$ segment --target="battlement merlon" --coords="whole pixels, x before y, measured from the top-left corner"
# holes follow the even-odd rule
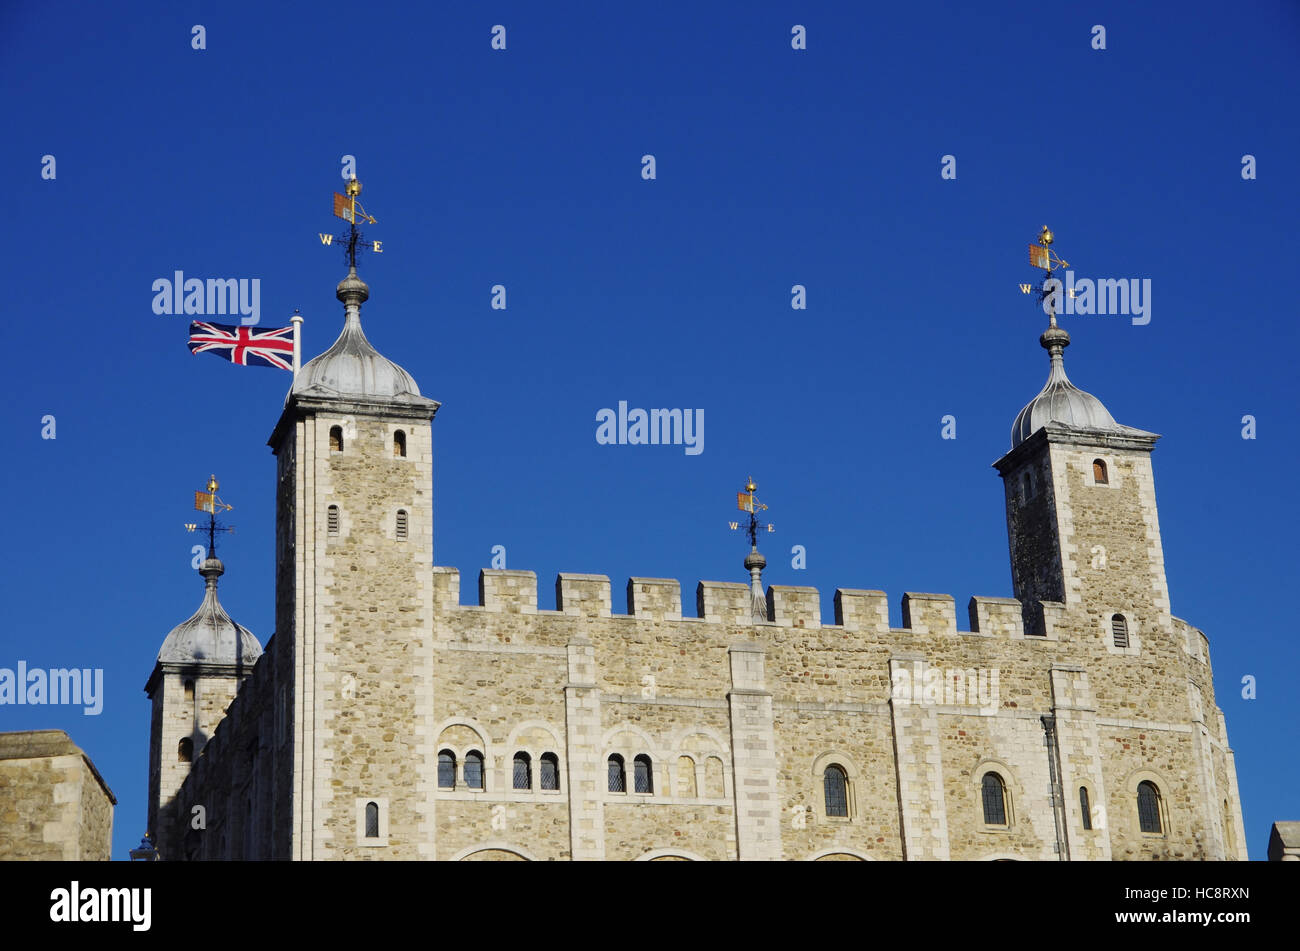
[[[1175,634],[1181,642],[1184,652],[1191,658],[1208,667],[1212,666],[1210,660],[1209,641],[1204,632],[1179,617],[1170,616]]]

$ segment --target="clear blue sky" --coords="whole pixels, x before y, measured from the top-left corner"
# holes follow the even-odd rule
[[[443,404],[435,423],[435,562],[460,567],[466,599],[499,544],[512,568],[536,570],[546,609],[557,570],[609,574],[620,611],[628,575],[678,577],[689,614],[697,579],[744,580],[742,539],[726,530],[743,477],[752,472],[779,532],[764,539],[770,583],[817,585],[828,619],[835,587],[885,589],[896,625],[904,590],[970,595],[1011,595],[1001,482],[990,464],[1008,449],[1010,421],[1046,379],[1042,315],[1015,286],[1032,278],[1024,248],[1045,221],[1080,276],[1150,278],[1152,321],[1072,316],[1068,371],[1123,423],[1165,434],[1153,457],[1173,613],[1206,630],[1237,764],[1251,854],[1263,858],[1271,822],[1299,818],[1296,613],[1297,431],[1293,295],[1300,6],[1287,2],[1121,3],[350,4],[136,3],[125,6],[11,2],[0,7],[0,72],[6,103],[6,371],[2,376],[4,547],[0,665],[103,667],[107,684],[102,716],[64,707],[0,707],[0,730],[63,728],[90,754],[116,793],[115,856],[144,832],[149,705],[142,691],[164,635],[199,604],[203,585],[190,566],[191,493],[216,471],[238,532],[224,547],[223,603],[264,641],[273,633],[273,459],[267,446],[290,376],[187,353],[187,318],[152,313],[152,281],[173,275],[260,278],[263,326],[303,309],[307,357],[329,346],[340,328],[341,253],[321,246],[344,154],[353,154],[385,253],[363,261],[368,336]],[[618,404],[704,409],[705,451],[595,444],[595,412]],[[507,26],[507,51],[488,48],[493,24]],[[790,49],[791,25],[807,26],[807,51]],[[506,285],[508,309],[489,309],[491,286]],[[807,286],[807,311],[790,309],[793,284]],[[1241,179],[1242,155],[1257,156],[1258,180]],[[1258,417],[1258,439],[1241,439],[1242,415]],[[657,181],[641,180],[644,153],[657,157]],[[957,417],[957,440],[939,438],[944,414]],[[807,547],[807,570],[790,567],[792,545]],[[1258,678],[1258,700],[1241,699],[1244,675]],[[956,180],[940,179],[943,155],[956,156]],[[205,25],[207,49],[191,49],[192,25]],[[1091,49],[1093,24],[1106,27],[1106,50]],[[56,156],[56,179],[41,179],[44,154]],[[41,439],[44,415],[56,416],[56,440]]]

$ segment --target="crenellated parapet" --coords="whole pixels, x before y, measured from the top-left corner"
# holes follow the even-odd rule
[[[627,620],[797,630],[840,629],[885,644],[895,635],[919,635],[931,640],[960,637],[1039,643],[1093,638],[1092,628],[1082,628],[1074,610],[1061,602],[1041,601],[1025,604],[1014,598],[975,596],[968,599],[964,626],[959,626],[955,598],[948,594],[908,591],[901,597],[901,625],[896,628],[890,624],[888,595],[881,590],[840,588],[834,593],[834,618],[823,620],[820,589],[810,586],[769,585],[766,591],[767,620],[755,620],[749,585],[737,582],[699,581],[694,615],[684,614],[680,581],[670,578],[630,577],[625,584],[626,611],[618,610],[613,604],[611,580],[607,575],[563,572],[555,577],[555,611],[539,608],[537,575],[529,570],[482,569],[478,575],[478,605],[460,603],[460,572],[453,567],[432,568],[434,611],[441,615],[479,611],[491,615],[552,617],[557,615],[590,620]],[[1198,664],[1208,664],[1208,644],[1202,632],[1176,617],[1172,620],[1177,645]]]

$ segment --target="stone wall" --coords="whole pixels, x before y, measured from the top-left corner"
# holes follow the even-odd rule
[[[0,860],[106,861],[111,858],[113,808],[117,801],[83,751],[61,730],[0,733],[0,829]]]

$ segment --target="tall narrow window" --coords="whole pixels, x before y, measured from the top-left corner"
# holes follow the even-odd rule
[[[1082,821],[1084,830],[1092,830],[1092,825],[1091,812],[1088,792],[1086,787],[1080,787],[1079,792]]]
[[[1033,495],[1033,487],[1032,476],[1030,472],[1024,472],[1022,483],[1023,487],[1023,497],[1026,501]]]
[[[396,430],[394,434],[393,447],[393,453],[394,457],[406,457],[407,453],[406,434],[401,430]]]
[[[838,765],[831,765],[826,768],[823,781],[826,813],[828,817],[849,817],[847,792],[848,786],[847,776],[844,770]]]
[[[327,533],[331,536],[337,536],[339,533],[339,509],[337,505],[329,505],[327,511]]]
[[[639,793],[653,793],[653,778],[651,760],[647,755],[642,754],[635,757],[634,762],[634,792]]]
[[[625,768],[623,757],[617,754],[611,754],[608,759],[608,767],[607,771],[608,777],[607,787],[609,792],[620,793],[626,792]]]
[[[399,509],[396,518],[396,538],[400,541],[405,541],[408,536],[408,512],[404,509]]]
[[[482,754],[476,751],[472,751],[465,754],[464,769],[464,778],[466,786],[471,789],[484,790],[484,762]]]
[[[705,762],[705,796],[714,799],[722,799],[725,795],[725,786],[724,769],[722,760],[716,757],[708,757]]]
[[[184,680],[184,699],[189,702],[193,702],[195,695],[195,682],[191,679]]]
[[[178,745],[178,762],[191,763],[193,756],[193,740],[188,737],[181,739]]]
[[[553,753],[544,753],[540,759],[540,789],[545,790],[559,790],[559,768],[558,757]]]
[[[343,432],[342,427],[337,425],[331,427],[329,431],[329,447],[331,452],[343,452]]]
[[[1127,623],[1123,615],[1115,613],[1112,617],[1112,629],[1114,646],[1118,648],[1129,648],[1129,637]]]
[[[451,789],[455,787],[456,767],[456,758],[454,753],[449,750],[442,750],[438,756],[438,788]]]
[[[379,807],[377,803],[373,802],[368,802],[365,807],[365,838],[379,838]]]
[[[1095,483],[1101,485],[1108,484],[1108,475],[1106,463],[1100,459],[1093,460],[1093,475]]]
[[[1005,788],[1002,778],[996,773],[991,772],[984,775],[982,782],[982,799],[985,825],[1007,825],[1005,797]]]
[[[513,760],[513,788],[517,790],[527,790],[532,789],[531,762],[529,755],[524,752],[517,752]]]
[[[694,760],[688,756],[680,756],[677,762],[677,795],[683,798],[696,798],[697,794],[696,768]]]
[[[1138,786],[1138,807],[1140,826],[1141,831],[1145,833],[1162,833],[1162,828],[1160,813],[1160,800],[1159,793],[1155,785],[1149,781],[1143,781]]]

